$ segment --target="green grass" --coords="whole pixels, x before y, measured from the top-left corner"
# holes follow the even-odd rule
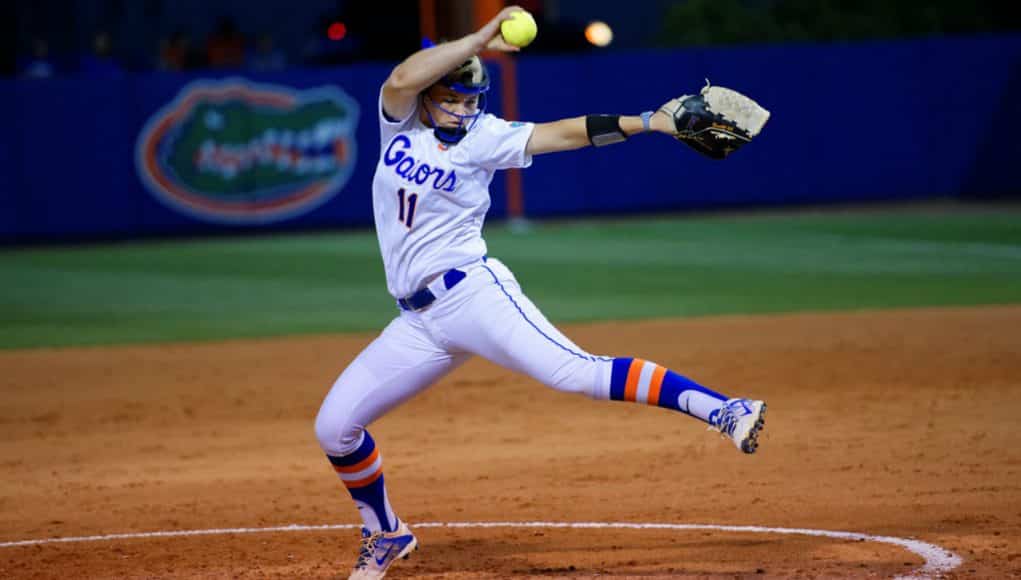
[[[1021,303],[1021,220],[1016,212],[945,212],[756,215],[546,223],[521,236],[499,226],[486,230],[491,253],[512,267],[529,296],[556,322],[811,310]],[[397,311],[386,292],[376,236],[365,232],[13,250],[0,252],[0,348],[195,340],[380,329]]]

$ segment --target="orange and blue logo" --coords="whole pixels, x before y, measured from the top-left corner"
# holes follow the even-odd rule
[[[216,81],[202,80],[186,85],[173,100],[150,117],[137,139],[135,157],[137,171],[147,189],[165,205],[196,218],[214,222],[241,224],[271,223],[307,213],[339,194],[353,172],[356,156],[355,131],[359,115],[357,102],[337,87],[328,86],[302,90],[279,85],[257,84],[238,77]]]

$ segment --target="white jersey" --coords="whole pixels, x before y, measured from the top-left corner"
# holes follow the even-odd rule
[[[484,219],[490,205],[489,186],[496,170],[528,167],[533,159],[524,152],[535,125],[531,123],[509,122],[489,114],[482,115],[460,143],[448,147],[434,136],[433,129],[420,122],[418,106],[404,119],[393,122],[384,114],[380,95],[377,111],[381,130],[381,153],[372,184],[374,216],[389,292],[396,298],[408,297],[445,271],[480,260],[488,252],[482,234]]]

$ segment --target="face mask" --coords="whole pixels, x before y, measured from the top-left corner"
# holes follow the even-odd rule
[[[485,97],[485,93],[479,93],[479,104],[477,112],[469,115],[462,115],[446,109],[441,105],[432,100],[427,94],[425,97],[434,106],[446,114],[458,119],[458,126],[453,128],[439,126],[432,115],[428,107],[425,108],[429,121],[433,125],[436,138],[446,144],[451,145],[459,143],[474,126],[485,110],[486,101]]]

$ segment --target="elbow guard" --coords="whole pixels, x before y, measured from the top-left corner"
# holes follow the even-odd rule
[[[588,115],[586,118],[586,128],[588,138],[592,145],[599,147],[626,141],[627,135],[620,129],[619,122],[620,115]]]

